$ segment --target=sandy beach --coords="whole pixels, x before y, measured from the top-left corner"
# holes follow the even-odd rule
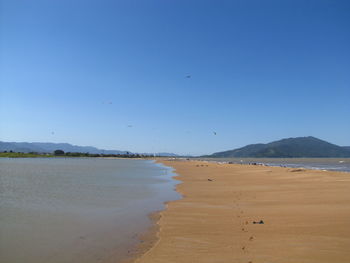
[[[202,262],[273,263],[350,262],[350,174],[346,173],[248,165],[211,163],[196,161],[162,161],[163,164],[174,168],[181,182],[177,187],[177,191],[183,195],[183,199],[169,202],[166,209],[160,213],[158,239],[148,251],[136,259],[135,263],[160,263],[171,262],[188,263]]]

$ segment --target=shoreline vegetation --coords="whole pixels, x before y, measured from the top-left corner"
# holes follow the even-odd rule
[[[350,179],[348,173],[290,168],[240,164],[217,163],[194,160],[173,160],[157,159],[158,162],[175,169],[175,179],[182,182],[175,188],[184,198],[169,202],[164,210],[159,213],[157,240],[147,252],[141,251],[133,263],[154,263],[179,262],[184,263],[201,262],[233,262],[252,263],[261,262],[284,263],[306,262],[311,263],[346,262],[350,261],[350,229],[348,225],[350,218]]]
[[[5,152],[0,152],[0,157],[7,158],[36,158],[40,157],[42,158],[49,157],[54,157],[54,155],[52,154],[45,154],[31,153],[14,152],[10,151],[11,152],[3,151]]]
[[[82,153],[78,152],[54,153],[41,153],[33,152],[27,153],[19,152],[7,151],[3,151],[5,152],[0,152],[0,159],[1,157],[8,158],[42,158],[63,157],[93,157],[111,158],[109,157],[116,158],[154,158],[154,156],[152,155],[146,155],[129,153],[125,154],[98,154]]]

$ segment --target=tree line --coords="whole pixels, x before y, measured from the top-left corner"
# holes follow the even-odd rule
[[[59,156],[76,157],[107,157],[126,158],[139,158],[154,157],[151,155],[146,155],[136,154],[128,152],[121,154],[96,154],[77,152],[65,152],[62,150],[55,150],[54,153],[55,156]]]
[[[121,154],[96,154],[77,152],[65,152],[62,150],[56,150],[52,153],[29,152],[27,153],[21,152],[17,152],[10,150],[11,151],[6,151],[0,152],[0,157],[20,158],[31,157],[104,157],[125,158],[145,158],[154,157],[154,155],[136,154],[128,152]]]

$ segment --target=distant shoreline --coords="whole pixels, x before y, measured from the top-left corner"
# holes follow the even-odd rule
[[[299,168],[314,170],[331,171],[350,172],[350,158],[345,158],[195,158],[195,160],[206,161],[218,163],[237,164],[250,165],[259,165],[271,167]]]
[[[78,153],[70,153],[70,152],[62,154],[57,155],[48,153],[37,153],[33,152],[29,153],[18,152],[14,152],[10,151],[12,152],[0,152],[0,157],[7,158],[50,158],[54,157],[61,158],[120,158],[124,159],[128,158],[133,159],[131,158],[140,159],[147,159],[154,158],[154,156],[149,156],[137,154],[100,154]]]
[[[301,168],[316,170],[350,172],[350,157],[339,158],[331,157],[324,157],[320,158],[318,157],[310,158],[312,157],[298,158],[227,158],[222,158],[184,157],[157,157],[134,154],[124,155],[112,155],[108,154],[104,155],[100,154],[74,153],[68,153],[64,155],[43,154],[33,153],[9,152],[0,152],[0,158],[92,158],[115,159],[140,159],[151,160],[168,158],[172,160],[188,160],[207,161],[217,163],[240,164],[247,164],[260,165],[272,167],[278,167]]]

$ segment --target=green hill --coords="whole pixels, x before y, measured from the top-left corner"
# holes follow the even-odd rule
[[[208,157],[226,158],[229,157],[259,157],[290,158],[297,157],[301,158],[306,157],[350,157],[350,151],[349,147],[344,147],[338,146],[311,136],[307,137],[301,137],[284,139],[265,144],[252,144],[238,149],[214,153]]]

